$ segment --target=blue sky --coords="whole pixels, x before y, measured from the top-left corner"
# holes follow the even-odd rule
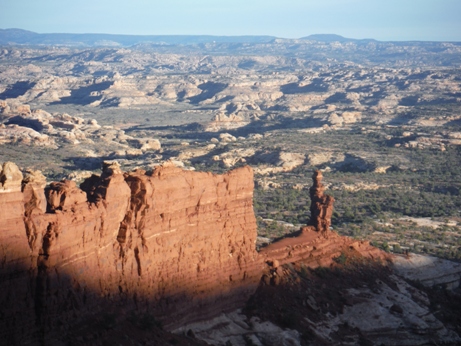
[[[0,28],[19,28],[42,33],[100,33],[158,35],[171,34],[248,35],[269,35],[288,38],[296,38],[321,33],[332,33],[353,38],[374,38],[380,40],[420,40],[461,41],[461,0],[266,0],[123,0],[0,0]]]

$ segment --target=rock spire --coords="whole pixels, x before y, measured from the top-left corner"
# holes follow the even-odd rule
[[[309,225],[314,226],[317,231],[325,235],[329,232],[331,223],[331,219],[333,211],[334,197],[324,194],[325,187],[322,183],[323,176],[321,171],[316,170],[312,176],[313,182],[313,186],[309,189],[311,200],[311,204],[310,208],[311,214]]]

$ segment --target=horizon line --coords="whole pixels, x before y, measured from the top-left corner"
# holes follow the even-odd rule
[[[305,39],[314,36],[336,36],[341,39],[360,41],[392,42],[434,42],[461,43],[461,41],[451,40],[429,40],[417,39],[383,40],[372,38],[355,38],[333,33],[322,33],[308,34],[308,35],[295,38],[278,36],[267,34],[227,34],[223,35],[203,34],[130,34],[118,33],[96,32],[40,32],[19,28],[0,28],[2,31],[16,30],[23,31],[39,35],[98,35],[119,36],[142,37],[151,37],[149,36],[159,37],[163,36],[188,37],[206,36],[213,37],[265,37],[277,39],[296,40]]]

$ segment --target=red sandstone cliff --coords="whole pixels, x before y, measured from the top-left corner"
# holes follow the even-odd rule
[[[44,180],[37,174],[24,178],[14,164],[6,163],[3,167],[0,180],[2,184],[0,191],[0,280],[2,287],[0,298],[2,309],[1,333],[16,343],[28,334],[52,332],[57,323],[56,315],[63,324],[79,315],[99,310],[105,301],[128,308],[152,312],[168,326],[176,326],[185,322],[208,317],[243,304],[254,291],[260,279],[262,261],[255,249],[256,223],[253,208],[253,173],[250,167],[240,168],[223,175],[185,171],[172,167],[159,167],[150,176],[141,171],[122,174],[117,164],[105,165],[102,176],[93,176],[82,185],[83,191],[71,181],[52,183],[44,190]]]
[[[0,173],[0,282],[2,286],[0,293],[0,337],[12,344],[20,344],[24,340],[52,340],[70,325],[104,309],[116,310],[118,314],[126,314],[130,311],[148,311],[170,328],[189,322],[208,318],[243,305],[254,292],[262,276],[265,282],[270,274],[274,280],[279,265],[301,261],[309,267],[328,266],[343,251],[355,251],[358,255],[376,258],[384,255],[368,244],[339,236],[330,230],[333,199],[324,195],[320,172],[314,174],[310,225],[301,229],[298,236],[284,239],[267,247],[258,253],[255,246],[256,224],[253,208],[253,173],[250,167],[239,168],[222,175],[187,171],[169,166],[160,167],[150,174],[140,170],[124,174],[116,163],[105,163],[101,176],[92,176],[78,188],[73,181],[54,182],[45,188],[45,178],[38,172],[29,172],[24,176],[14,164],[4,163]]]

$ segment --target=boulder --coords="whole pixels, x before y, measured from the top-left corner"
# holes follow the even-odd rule
[[[17,166],[17,165],[11,162],[5,162],[2,166],[0,172],[0,187],[4,190],[15,191],[20,190],[22,185],[23,175]]]

